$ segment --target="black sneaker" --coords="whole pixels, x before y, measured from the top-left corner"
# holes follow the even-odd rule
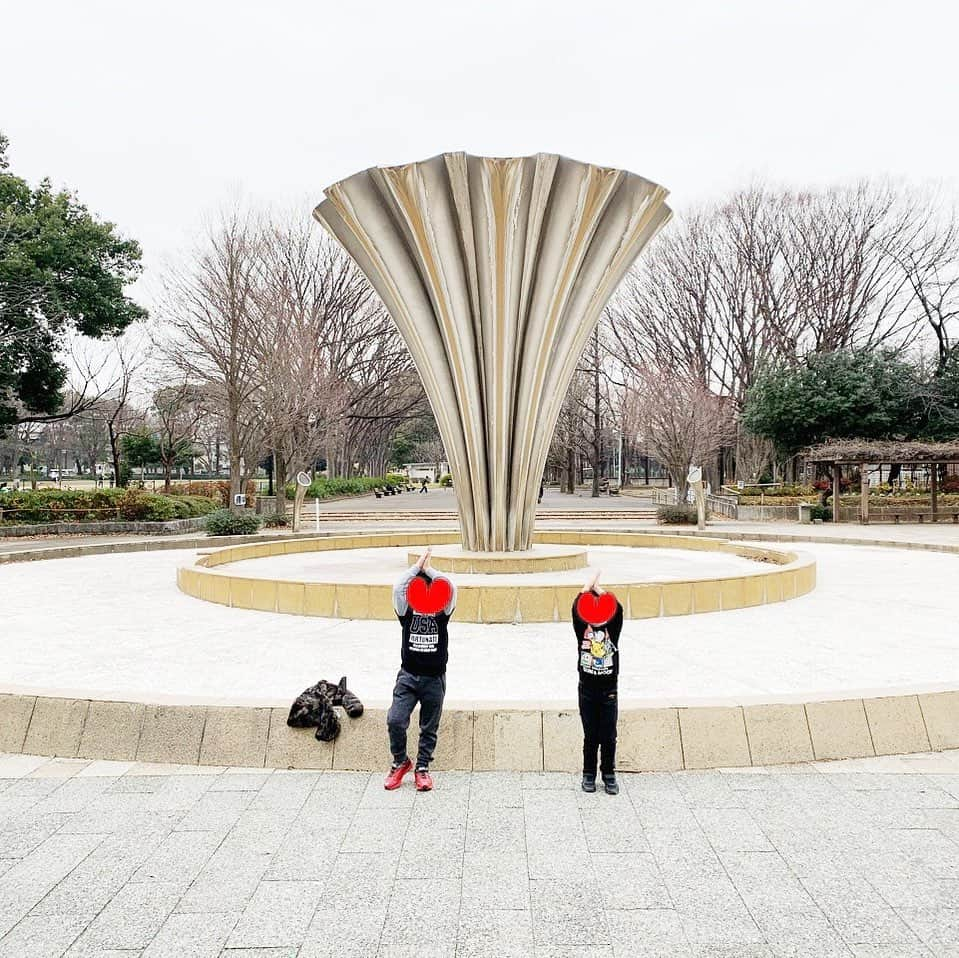
[[[592,793],[596,792],[596,775],[584,773],[582,780],[582,790],[588,793]]]
[[[604,775],[602,777],[604,785],[605,791],[608,795],[617,795],[619,792],[619,787],[615,775]]]

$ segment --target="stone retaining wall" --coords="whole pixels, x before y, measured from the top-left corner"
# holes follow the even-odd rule
[[[0,526],[0,537],[30,537],[34,536],[122,534],[127,533],[155,535],[171,535],[203,529],[206,516],[160,522],[150,521],[53,522],[22,525]]]
[[[0,694],[0,752],[129,761],[198,765],[384,771],[389,760],[384,709],[370,709],[358,720],[342,717],[342,733],[334,743],[318,743],[311,729],[291,729],[285,724],[289,708],[171,705]],[[791,704],[672,708],[625,709],[620,712],[617,763],[624,772],[757,766],[959,748],[959,691]],[[502,709],[464,710],[453,707],[444,712],[434,768],[454,770],[580,771],[582,732],[577,710]]]
[[[418,532],[331,536],[289,541],[264,541],[218,550],[176,570],[179,590],[198,599],[237,608],[297,615],[354,619],[394,620],[392,584],[355,582],[341,583],[287,580],[235,575],[217,568],[240,561],[302,552],[459,543],[459,532]],[[620,595],[626,618],[634,619],[724,611],[791,600],[815,589],[816,567],[813,558],[770,548],[733,544],[717,538],[689,538],[643,532],[573,532],[560,530],[534,533],[535,544],[594,545],[652,548],[674,548],[727,553],[758,560],[755,571],[689,580],[604,583],[605,588]],[[541,583],[508,585],[464,584],[458,587],[457,621],[494,623],[562,621],[579,592],[579,586]]]

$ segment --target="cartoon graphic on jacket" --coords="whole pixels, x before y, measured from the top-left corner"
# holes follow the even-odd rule
[[[606,686],[615,687],[618,681],[619,665],[618,644],[623,622],[623,607],[617,600],[614,615],[604,624],[590,624],[580,614],[577,607],[578,597],[571,610],[572,622],[577,643],[578,658],[577,665],[580,683],[591,687]]]

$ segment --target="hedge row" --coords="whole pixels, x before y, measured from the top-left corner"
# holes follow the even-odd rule
[[[193,481],[174,486],[174,495],[199,496],[210,497],[217,500],[220,506],[227,508],[231,505],[230,494],[230,482],[225,480]],[[247,484],[246,490],[247,506],[252,507],[255,501],[257,493],[257,484],[251,480]]]
[[[695,507],[683,505],[660,505],[657,510],[657,522],[661,524],[677,525],[680,524],[697,524],[698,520],[698,513]]]
[[[405,476],[397,474],[391,474],[386,477],[369,477],[335,478],[319,477],[315,479],[307,490],[306,497],[313,499],[322,499],[350,495],[359,495],[370,492],[376,487],[381,487],[387,484],[398,485],[405,485],[407,481]],[[289,483],[287,487],[287,496],[290,500],[295,497],[296,487],[294,483]]]
[[[0,513],[5,524],[32,524],[52,522],[133,521],[166,521],[208,515],[220,506],[216,499],[194,495],[169,496],[140,490],[127,489],[74,490],[68,489],[33,490],[0,494]]]

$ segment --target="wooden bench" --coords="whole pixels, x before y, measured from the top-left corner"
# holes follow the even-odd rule
[[[915,514],[919,523],[922,524],[926,518],[933,522],[949,517],[952,521],[955,524],[959,523],[959,512],[952,511],[954,512],[939,512],[934,515],[931,513],[919,513]]]

